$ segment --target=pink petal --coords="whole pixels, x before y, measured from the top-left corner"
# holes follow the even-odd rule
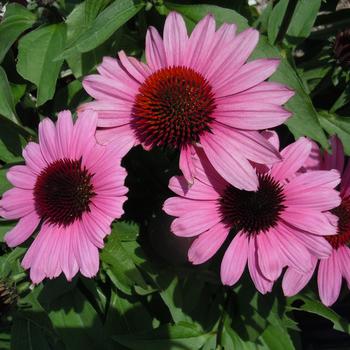
[[[290,297],[295,295],[301,291],[307,284],[310,280],[314,272],[317,265],[317,259],[313,259],[313,268],[309,271],[305,273],[301,273],[298,271],[290,267],[287,269],[284,275],[282,282],[282,288],[285,296]]]
[[[120,60],[124,68],[129,74],[131,76],[140,84],[142,84],[145,80],[151,73],[147,66],[138,61],[136,58],[132,57],[128,57],[123,50],[118,53],[118,55]]]
[[[311,150],[311,142],[305,138],[301,137],[295,142],[284,148],[281,152],[283,159],[282,161],[273,165],[271,172],[274,178],[278,180],[283,180],[288,178],[292,176],[302,166],[309,155]]]
[[[294,91],[291,90],[285,85],[273,82],[263,82],[251,88],[231,96],[229,98],[230,103],[261,103],[263,104],[267,102],[271,104],[277,105],[281,105],[285,103],[294,95]]]
[[[203,200],[199,201],[180,197],[172,197],[167,199],[164,203],[163,208],[166,213],[170,215],[179,217],[187,214],[187,213],[195,208],[199,209],[197,208],[212,210],[216,205],[216,201],[207,201]]]
[[[59,154],[59,150],[57,148],[57,139],[55,126],[53,122],[49,118],[45,118],[44,120],[39,123],[39,142],[42,154],[46,162],[50,163],[54,161],[58,158]]]
[[[276,150],[279,150],[280,148],[279,136],[278,135],[275,131],[271,130],[265,130],[261,132],[261,135],[270,143],[271,143]]]
[[[98,100],[102,100],[114,102],[125,101],[132,103],[138,91],[139,85],[136,81],[130,78],[126,83],[120,80],[112,79],[99,75],[88,75],[83,81],[83,86],[87,93],[94,98]]]
[[[34,205],[33,194],[31,190],[27,190],[16,188],[12,188],[4,193],[2,198],[0,201],[0,206],[3,210],[2,212],[2,216],[7,219],[16,219],[27,215],[32,213],[35,209]]]
[[[61,243],[60,266],[68,281],[71,281],[78,271],[79,267],[75,257],[73,248],[72,243],[72,236],[73,232],[71,227],[69,227],[64,229],[62,228],[60,233],[62,242]]]
[[[207,200],[216,200],[219,198],[219,194],[212,186],[205,184],[200,181],[195,181],[193,185],[189,186],[188,181],[183,177],[175,176],[170,179],[169,184],[169,188],[174,192],[179,195],[190,199]]]
[[[221,135],[219,136],[212,134],[201,138],[201,143],[206,155],[213,166],[220,174],[228,182],[239,189],[243,189],[253,191],[257,190],[258,184],[258,179],[254,169],[247,159],[242,156],[237,150],[231,147],[227,147],[226,141],[229,139],[228,135],[224,140]]]
[[[209,59],[212,54],[211,50],[214,43],[215,29],[215,20],[213,16],[209,14],[200,21],[195,27],[188,41],[188,50],[186,54],[185,62],[184,62],[186,66],[190,66],[196,70],[201,72],[204,67],[206,67],[207,63]]]
[[[182,16],[175,12],[172,12],[167,16],[164,27],[163,38],[164,48],[166,56],[168,66],[180,66],[184,63],[185,53],[186,48],[188,39],[186,26]]]
[[[115,219],[116,219],[120,218],[123,214],[124,213],[123,206],[124,203],[127,198],[126,196],[116,198],[114,197],[102,196],[100,194],[93,198],[92,204],[97,207],[103,212],[107,215]]]
[[[27,189],[29,190],[34,188],[37,178],[28,166],[18,165],[16,166],[12,166],[9,170],[6,175],[9,182],[13,184],[15,186],[23,189]]]
[[[223,126],[219,124],[215,124],[215,129],[212,130],[226,143],[227,147],[231,147],[236,149],[236,152],[241,152],[243,156],[247,158],[252,161],[263,164],[271,164],[280,161],[281,157],[278,152],[262,135],[255,131],[248,131],[230,128]]]
[[[178,236],[185,237],[191,237],[196,236],[209,229],[221,221],[221,217],[219,212],[217,211],[217,207],[215,202],[213,202],[213,207],[206,208],[201,206],[195,207],[189,212],[184,215],[180,217],[175,219],[171,225],[171,229],[174,234]]]
[[[312,144],[311,152],[305,161],[304,164],[299,171],[302,172],[310,171],[319,170],[322,168],[322,159],[319,147],[316,142],[315,142],[311,140],[310,141]]]
[[[292,267],[303,273],[306,273],[313,268],[312,267],[311,254],[307,249],[294,235],[290,233],[291,228],[288,227],[282,223],[280,223],[276,228],[275,240],[275,244],[279,247],[284,257],[284,260],[287,265]]]
[[[33,142],[29,142],[23,150],[23,156],[26,162],[26,165],[30,168],[37,174],[38,174],[48,165],[43,157],[39,144]]]
[[[288,207],[281,213],[281,218],[285,221],[290,225],[313,234],[322,236],[327,235],[332,235],[336,234],[338,226],[334,225],[337,221],[335,217],[335,223],[331,223],[328,218],[325,214],[314,210],[310,210],[302,208],[298,209],[297,207]]]
[[[331,138],[332,154],[327,154],[329,153],[325,152],[324,157],[324,168],[327,169],[336,169],[341,173],[342,173],[344,166],[344,161],[345,159],[343,146],[341,142],[337,136],[334,136]]]
[[[278,231],[276,234],[272,227],[268,232],[258,234],[256,238],[257,249],[258,257],[258,262],[261,272],[267,279],[271,281],[275,281],[280,275],[282,271],[284,265],[283,254],[276,243],[276,235],[278,235]]]
[[[163,42],[157,30],[153,27],[149,27],[146,36],[146,51],[145,49],[146,56],[146,60],[151,69],[155,71],[160,69],[166,66],[166,57]]]
[[[183,174],[186,180],[191,184],[194,182],[195,170],[194,164],[192,159],[194,154],[194,150],[192,146],[186,146],[181,149],[180,154],[179,167]]]
[[[224,84],[216,87],[217,93],[219,97],[224,96],[229,96],[246,90],[252,88],[271,76],[277,69],[280,62],[279,59],[259,59],[251,61],[245,64],[227,80],[226,80]]]
[[[350,285],[350,268],[349,270],[350,262],[350,251],[349,247],[345,246],[341,246],[333,253],[338,255],[338,263],[341,270],[342,276],[346,279],[348,287],[349,289]]]
[[[255,286],[260,293],[265,294],[268,292],[271,292],[273,286],[273,282],[265,278],[262,274],[257,261],[257,253],[256,240],[253,238],[251,238],[248,243],[248,264],[249,272]]]
[[[77,159],[81,158],[83,154],[88,153],[91,149],[96,143],[94,136],[96,130],[97,118],[97,113],[90,111],[85,111],[78,114],[78,118],[74,126],[73,135],[71,142],[71,155]]]
[[[71,139],[73,135],[73,125],[72,116],[70,111],[63,111],[58,114],[58,118],[56,127],[57,135],[57,144],[58,142],[57,149],[58,147],[60,157],[65,158],[69,158],[71,150]]]
[[[110,233],[110,228],[107,232],[99,226],[91,217],[90,213],[84,213],[81,220],[81,226],[87,237],[92,244],[99,248],[101,248],[105,245],[103,240],[105,236],[109,233]]]
[[[322,303],[327,306],[331,306],[337,299],[339,295],[341,287],[342,281],[341,269],[338,263],[337,254],[333,253],[328,259],[324,259],[320,260],[318,274],[317,278],[319,293]]]
[[[226,105],[221,105],[215,112],[215,119],[222,124],[235,128],[249,130],[259,130],[274,127],[284,123],[291,115],[291,113],[280,106],[266,103],[264,104],[255,104],[249,103],[244,106],[236,104]]]
[[[217,252],[228,236],[229,230],[224,224],[219,223],[210,229],[202,234],[197,238],[193,242],[188,252],[188,257],[189,261],[196,265],[201,264],[207,261]]]
[[[9,247],[14,247],[21,244],[28,239],[33,232],[34,232],[40,221],[40,219],[36,212],[32,212],[32,213],[28,215],[21,218],[17,224],[13,229],[6,233],[4,240]]]
[[[207,75],[208,79],[216,84],[221,82],[227,79],[227,70],[229,69],[230,72],[234,72],[240,68],[248,58],[254,49],[259,39],[259,31],[249,28],[236,36],[231,43],[223,42],[216,46],[216,51],[221,53],[219,54],[208,68]]]
[[[244,270],[247,263],[248,255],[248,243],[249,239],[243,231],[237,233],[227,249],[224,255],[221,265],[221,270],[220,272],[222,284],[231,286],[234,285],[240,278]]]
[[[105,145],[111,142],[119,142],[123,147],[127,145],[131,148],[136,145],[140,143],[134,134],[134,132],[129,124],[113,128],[98,129],[96,132],[96,139],[100,144]]]

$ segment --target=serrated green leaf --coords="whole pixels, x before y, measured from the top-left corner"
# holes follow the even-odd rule
[[[69,45],[62,54],[58,55],[57,59],[62,59],[73,55],[79,52],[82,53],[90,51],[102,44],[115,32],[124,24],[141,10],[144,4],[131,0],[120,0],[114,2],[98,15],[88,28],[75,38],[71,40]]]
[[[28,10],[22,6],[18,4],[8,4],[6,8],[5,16],[0,25],[0,64],[2,61],[6,54],[9,49],[20,35],[21,34],[32,26],[36,20],[36,16]]]
[[[36,105],[40,106],[53,97],[55,91],[56,83],[63,60],[56,60],[56,57],[62,52],[65,41],[66,29],[65,24],[54,24],[39,28],[29,33],[20,39],[19,46],[17,69],[19,73],[24,78],[34,83],[37,87],[37,98]]]
[[[326,131],[331,135],[336,134],[341,140],[343,144],[345,153],[350,156],[350,118],[344,117],[339,116],[326,111],[320,111],[318,115],[319,115],[319,119],[321,124]]]
[[[130,222],[130,223],[123,221],[119,221],[115,223],[113,223],[112,230],[118,237],[120,241],[124,242],[129,241],[135,241],[139,234],[139,227],[136,223]]]
[[[200,349],[211,335],[208,333],[203,333],[191,324],[183,322],[173,325],[164,325],[151,331],[139,333],[135,333],[128,335],[117,335],[112,338],[117,341],[117,342],[133,350],[143,350],[147,349],[158,350],[193,350]]]

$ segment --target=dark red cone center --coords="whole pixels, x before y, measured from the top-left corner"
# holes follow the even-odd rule
[[[133,110],[133,121],[132,125],[139,140],[148,146],[161,146],[175,148],[179,148],[199,141],[200,136],[204,133],[210,131],[210,125],[213,120],[212,115],[215,109],[215,98],[211,87],[206,79],[200,74],[190,68],[182,67],[170,67],[161,69],[149,76],[139,88],[139,92],[136,98]]]
[[[343,199],[341,205],[336,208],[330,211],[339,218],[338,225],[337,234],[330,236],[326,236],[326,238],[333,248],[337,249],[339,247],[350,243],[350,196]]]
[[[91,199],[94,195],[94,189],[91,181],[92,175],[82,165],[80,160],[60,159],[47,166],[39,175],[34,188],[34,196],[36,209],[40,217],[44,220],[52,224],[66,226],[71,224],[76,220],[80,218],[84,212],[89,211],[89,206]]]
[[[229,185],[225,190],[220,200],[220,205],[223,221],[233,229],[238,231],[242,230],[249,235],[256,235],[261,232],[265,232],[276,225],[281,213],[285,208],[283,204],[285,198],[282,185],[267,174],[258,174],[259,186],[256,192],[241,190]]]

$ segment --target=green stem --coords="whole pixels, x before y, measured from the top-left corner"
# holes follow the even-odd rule
[[[282,41],[284,38],[289,26],[293,16],[298,0],[289,0],[287,8],[283,19],[277,36],[275,42],[275,44],[282,42]]]

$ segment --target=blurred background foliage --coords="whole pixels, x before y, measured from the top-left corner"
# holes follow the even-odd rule
[[[33,288],[19,263],[30,242],[12,250],[0,242],[0,349],[26,350],[61,349],[209,350],[214,349],[350,349],[350,299],[347,287],[331,310],[319,302],[314,282],[297,297],[284,298],[278,282],[270,295],[263,296],[256,292],[247,275],[235,288],[223,288],[218,274],[221,252],[210,262],[195,268],[185,261],[190,240],[177,238],[170,233],[170,219],[161,210],[163,201],[171,195],[167,186],[170,177],[179,172],[177,154],[158,150],[147,152],[135,147],[122,162],[128,171],[127,184],[130,190],[125,214],[121,221],[114,224],[112,233],[100,255],[101,267],[98,276],[93,281],[77,275],[70,284],[63,278],[45,282]],[[0,195],[9,188],[5,175],[8,167],[22,162],[21,151],[28,141],[37,139],[37,127],[40,120],[48,115],[55,120],[56,113],[64,109],[74,109],[89,98],[82,88],[82,77],[95,71],[103,56],[115,56],[120,49],[131,55],[144,60],[144,41],[147,28],[150,24],[162,31],[166,14],[173,9],[182,14],[190,31],[199,20],[208,13],[214,14],[218,26],[225,22],[236,23],[240,31],[250,26],[258,28],[263,35],[252,57],[281,57],[281,65],[270,80],[282,82],[295,90],[296,94],[286,105],[294,114],[287,124],[277,128],[285,145],[303,134],[327,148],[327,137],[335,133],[342,139],[346,152],[350,156],[350,1],[324,0],[281,0],[277,1],[231,0],[182,1],[144,0],[40,0],[1,2],[0,45]],[[0,240],[16,223],[9,221],[0,221]]]

